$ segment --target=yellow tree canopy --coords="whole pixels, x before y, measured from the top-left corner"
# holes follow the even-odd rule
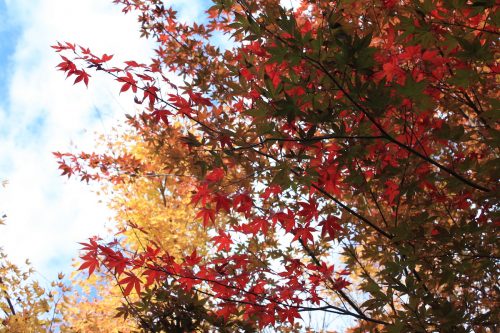
[[[167,135],[155,142],[142,142],[136,133],[124,133],[100,138],[106,147],[116,153],[126,155],[148,168],[146,173],[125,175],[126,181],[111,181],[104,184],[101,194],[115,213],[113,227],[117,230],[116,236],[120,243],[131,251],[140,250],[143,245],[153,243],[177,257],[191,254],[196,247],[198,252],[203,252],[204,244],[208,243],[209,238],[196,216],[194,209],[190,205],[190,193],[194,188],[184,162],[185,152],[176,145],[174,136]],[[90,332],[94,333],[109,332],[131,332],[140,328],[140,323],[136,322],[137,316],[114,318],[115,314],[120,311],[123,301],[132,302],[137,301],[136,295],[131,294],[124,300],[123,291],[108,274],[93,275],[87,278],[84,273],[73,275],[72,282],[75,288],[63,306],[62,332]]]

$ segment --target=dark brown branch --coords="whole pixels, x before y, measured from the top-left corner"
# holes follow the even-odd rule
[[[327,135],[317,136],[309,138],[267,138],[257,143],[245,146],[236,147],[227,151],[233,151],[244,150],[254,148],[263,145],[268,142],[306,142],[304,143],[312,142],[316,142],[324,140],[333,139],[359,140],[365,140],[384,139],[384,136],[352,136],[338,135],[333,134]]]
[[[464,28],[469,29],[475,31],[479,31],[487,33],[495,34],[496,35],[500,35],[500,33],[496,31],[486,29],[482,28],[476,28],[468,26],[463,24],[447,22],[443,21],[431,21],[428,23],[437,24],[441,24],[451,26],[455,26]]]
[[[186,113],[182,112],[182,115],[186,116],[189,119],[193,121],[210,132],[216,133],[220,135],[222,133],[214,128],[202,122],[190,115]],[[114,73],[109,71],[104,68],[99,64],[97,65],[91,61],[80,57],[80,58],[84,60],[91,66],[96,68],[96,70],[101,70],[112,76],[118,80],[119,80],[119,76]],[[161,102],[175,110],[179,112],[179,108],[173,104],[167,101],[160,96],[156,95],[156,99]],[[134,83],[128,83],[132,86],[143,91],[147,91],[147,88],[138,85]],[[77,55],[79,54],[75,52]]]
[[[321,193],[326,197],[334,202],[343,209],[349,213],[362,221],[374,229],[382,235],[388,239],[392,239],[393,237],[392,235],[383,230],[374,223],[362,215],[358,213],[353,209],[346,205],[322,188],[314,184],[311,184],[312,187]],[[274,160],[276,162],[280,162],[277,158],[273,156],[253,148],[252,151],[258,154]],[[291,169],[291,172],[298,177],[302,177],[301,176],[300,172],[294,169]]]
[[[362,176],[366,186],[379,212],[386,227],[389,227],[387,220],[384,215],[381,207],[370,185],[367,180],[365,175],[357,159],[355,159],[355,162]]]
[[[242,288],[225,284],[216,280],[205,278],[201,278],[194,276],[186,276],[176,273],[171,272],[160,266],[158,270],[163,272],[170,276],[180,278],[184,278],[201,281],[209,283],[214,283],[221,286],[243,292],[281,306],[290,308],[294,308],[301,312],[310,311],[320,311],[333,312],[327,310],[335,310],[334,313],[347,315],[368,321],[381,324],[388,325],[389,323],[368,317],[359,310],[353,302],[353,308],[355,308],[358,313],[354,313],[350,311],[331,305],[320,307],[312,307],[296,305],[288,305],[265,296]],[[203,291],[202,293],[208,296],[227,301],[241,304],[245,304],[262,307],[266,307],[264,305],[252,302],[222,297],[208,292]],[[318,259],[313,255],[317,263],[319,263]],[[195,290],[201,292],[199,289],[193,288]],[[345,297],[352,302],[346,295]]]
[[[355,304],[353,300],[343,291],[339,289],[340,290],[333,290],[343,299],[357,312],[359,316],[357,318],[376,323],[385,325],[389,325],[390,323],[376,319],[368,317],[364,314],[357,304]],[[321,263],[317,257],[309,247],[300,239],[299,240],[300,244],[306,252],[311,258],[317,267],[321,267]],[[330,283],[334,284],[333,278],[329,277],[328,279]]]
[[[13,316],[14,315],[15,317],[16,313],[16,312],[14,307],[8,294],[6,290],[4,290],[5,297],[8,304],[10,310]],[[0,284],[4,284],[2,279],[0,276]]]
[[[102,264],[111,275],[112,275],[116,282],[116,285],[119,287],[120,291],[128,306],[134,313],[134,314],[142,325],[143,327],[149,329],[152,333],[153,331],[148,323],[133,306],[130,302],[128,298],[125,294],[124,288],[120,285],[119,281],[118,276],[105,266],[103,262],[101,260],[101,266]]]

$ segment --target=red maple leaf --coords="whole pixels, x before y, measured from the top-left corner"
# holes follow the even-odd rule
[[[157,98],[157,94],[159,90],[157,87],[153,86],[148,86],[144,91],[144,99],[149,99],[149,103],[150,105],[154,105],[155,102],[158,97]]]
[[[253,206],[253,201],[251,197],[247,194],[246,193],[242,193],[235,196],[233,200],[233,207],[236,208],[236,211],[248,214]]]
[[[160,281],[161,279],[165,277],[166,274],[158,268],[156,267],[151,266],[146,269],[142,274],[144,276],[145,274],[146,278],[146,282],[145,285],[146,287],[151,285],[156,282]]]
[[[277,195],[281,193],[282,191],[281,186],[277,185],[272,185],[268,187],[267,187],[265,191],[259,196],[264,199],[268,199],[271,195]]]
[[[106,250],[110,250],[104,261],[105,262],[105,266],[109,269],[114,269],[116,274],[121,275],[130,263],[130,259],[125,257],[122,253],[116,252],[110,249]]]
[[[292,212],[288,211],[287,213],[281,212],[276,213],[273,218],[274,221],[279,221],[286,232],[289,232],[293,230],[295,226],[295,218]]]
[[[310,198],[308,202],[299,202],[299,203],[302,208],[298,213],[299,216],[303,216],[306,221],[308,222],[312,220],[313,218],[317,218],[318,216],[318,205],[316,201],[312,198]]]
[[[237,308],[235,304],[233,303],[226,303],[221,306],[223,307],[216,311],[216,315],[220,317],[222,317],[227,321],[230,317],[233,314],[237,312]]]
[[[211,220],[213,224],[215,221],[215,211],[212,209],[206,208],[202,208],[198,213],[196,216],[196,218],[200,218],[200,216],[203,220],[203,226],[206,227],[210,224],[210,222]]]
[[[58,69],[64,72],[67,72],[67,77],[68,77],[76,72],[77,69],[75,64],[67,58],[63,56],[60,57],[63,59],[63,62],[59,63],[57,66]]]
[[[127,72],[126,75],[127,76],[118,77],[117,80],[118,82],[122,82],[124,83],[120,91],[120,93],[125,92],[129,89],[132,88],[132,90],[135,94],[137,91],[137,82],[133,77],[131,73]]]
[[[206,184],[202,184],[197,188],[197,192],[192,196],[191,203],[195,203],[195,207],[201,200],[201,202],[204,207],[209,200],[211,195],[211,194],[210,190]]]
[[[141,286],[141,281],[134,273],[130,272],[126,272],[127,277],[119,281],[120,286],[121,285],[125,285],[123,292],[124,296],[128,296],[134,288],[138,295],[140,294]]]
[[[81,250],[86,252],[84,256],[79,257],[84,260],[83,261],[82,265],[77,269],[80,270],[88,269],[89,277],[95,270],[95,269],[99,267],[99,263],[98,256],[99,245],[97,242],[97,238],[90,238],[88,243],[78,243],[84,246]]]
[[[203,96],[199,93],[198,93],[191,91],[188,90],[187,93],[189,96],[192,102],[197,105],[209,106],[213,106],[212,105],[211,101],[207,98],[201,97]]]
[[[233,243],[230,236],[222,230],[220,228],[218,232],[218,236],[213,237],[212,240],[218,245],[217,250],[219,251],[223,250],[226,251],[230,251],[230,245],[233,244]]]
[[[213,197],[212,202],[215,202],[216,206],[216,212],[218,212],[222,209],[224,209],[229,214],[232,204],[231,200],[225,195],[218,193]]]
[[[95,270],[95,269],[99,267],[99,262],[97,256],[86,254],[88,255],[86,255],[80,258],[84,259],[82,265],[77,269],[80,270],[88,269],[88,273],[89,277]]]
[[[296,228],[294,231],[294,237],[292,241],[294,241],[300,238],[300,240],[307,244],[308,240],[309,241],[313,242],[314,238],[313,237],[312,232],[316,231],[315,229],[309,226],[305,226],[305,227]]]
[[[205,175],[205,180],[209,182],[213,182],[213,183],[221,181],[224,177],[224,170],[221,168],[216,168],[211,171],[207,173],[206,177]]]
[[[287,308],[278,310],[278,316],[281,321],[287,321],[291,323],[292,324],[294,323],[295,319],[300,319],[301,317],[297,309],[298,308],[289,307]]]
[[[390,204],[392,204],[393,203],[396,196],[400,193],[398,184],[391,180],[387,180],[385,183],[386,190],[385,188],[384,194]]]
[[[173,114],[169,111],[164,109],[155,109],[151,114],[151,115],[157,124],[158,123],[161,121],[162,121],[167,125],[169,124],[167,116]]]
[[[90,75],[83,70],[77,70],[73,73],[78,76],[77,77],[74,82],[74,84],[81,82],[83,79],[83,81],[88,88],[88,84]]]
[[[185,257],[185,263],[190,266],[193,266],[198,264],[201,260],[202,259],[200,255],[199,257],[196,250],[194,250],[191,255]]]
[[[319,226],[322,226],[322,230],[321,235],[323,237],[328,236],[332,239],[336,238],[336,235],[338,231],[342,230],[341,226],[338,223],[339,219],[337,217],[333,216],[329,216],[327,219],[319,223]]]

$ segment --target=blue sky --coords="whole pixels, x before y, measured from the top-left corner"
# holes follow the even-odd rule
[[[78,255],[78,242],[97,234],[105,234],[112,225],[110,212],[95,193],[97,187],[60,177],[56,162],[52,155],[52,151],[93,151],[98,134],[107,132],[122,121],[124,113],[135,113],[135,105],[128,94],[118,95],[119,86],[107,77],[94,72],[88,90],[82,85],[75,85],[55,68],[61,58],[49,47],[59,41],[67,41],[90,47],[97,54],[115,54],[113,61],[135,60],[147,63],[152,53],[152,42],[139,38],[139,26],[134,15],[124,15],[119,6],[113,5],[111,0],[0,0],[0,122],[0,180],[9,180],[8,186],[0,189],[0,212],[7,214],[7,225],[0,227],[0,245],[14,262],[20,264],[29,258],[40,275],[49,280],[54,280],[58,272],[70,273],[71,259]],[[179,19],[186,21],[198,19],[209,0],[190,1],[172,0],[168,2],[179,10]]]
[[[6,93],[8,85],[8,79],[11,72],[11,57],[15,50],[16,42],[20,34],[20,26],[10,17],[4,0],[0,0],[0,22],[4,22],[0,26],[0,64],[2,64],[0,67],[0,104],[4,105],[6,101],[7,95]],[[0,133],[6,130],[4,129],[0,129]]]
[[[104,234],[111,225],[110,221],[111,213],[95,194],[95,187],[61,177],[51,153],[55,151],[93,150],[97,134],[106,131],[119,122],[124,112],[134,112],[133,103],[119,94],[113,81],[96,74],[88,89],[81,85],[75,86],[55,69],[60,57],[49,47],[57,41],[69,41],[87,45],[98,53],[114,53],[118,61],[133,59],[147,62],[151,46],[148,41],[139,38],[137,21],[133,15],[125,16],[111,1],[95,0],[0,0],[0,123],[0,180],[10,181],[6,188],[0,188],[0,212],[7,214],[7,224],[0,227],[0,246],[4,248],[10,259],[19,264],[29,258],[40,275],[49,280],[54,280],[58,272],[71,272],[71,259],[77,256],[78,243],[95,234]]]

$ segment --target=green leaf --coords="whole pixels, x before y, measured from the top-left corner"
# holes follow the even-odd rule
[[[256,117],[265,117],[268,111],[262,108],[253,108],[251,109],[245,110],[243,113],[249,116]]]
[[[279,170],[279,171],[274,177],[271,182],[272,184],[276,184],[281,186],[284,189],[290,187],[291,181],[290,177],[289,175],[290,171],[287,166],[283,166],[283,168]]]
[[[419,100],[423,98],[426,98],[427,96],[423,94],[424,89],[427,87],[428,83],[426,80],[422,80],[418,82],[417,82],[413,79],[412,75],[407,75],[404,86],[398,85],[397,88],[398,91],[405,96],[412,98],[414,100]]]

